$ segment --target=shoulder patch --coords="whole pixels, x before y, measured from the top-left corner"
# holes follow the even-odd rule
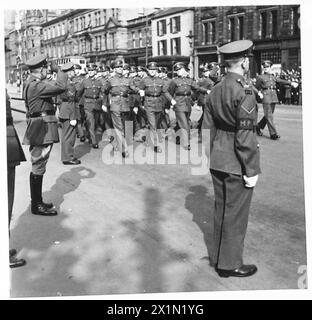
[[[245,94],[250,95],[254,94],[253,93],[252,89],[251,88],[247,88],[246,90],[245,88]]]

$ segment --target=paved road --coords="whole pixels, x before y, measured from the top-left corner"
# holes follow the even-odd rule
[[[210,175],[192,175],[193,164],[150,165],[131,165],[105,164],[102,160],[103,141],[98,150],[91,149],[86,143],[77,142],[76,151],[83,164],[78,166],[63,166],[60,160],[60,144],[55,144],[44,180],[44,198],[53,201],[60,214],[55,217],[43,217],[31,215],[29,207],[29,189],[28,185],[30,162],[24,163],[17,168],[16,190],[11,237],[11,246],[20,250],[19,256],[27,259],[27,266],[11,271],[11,297],[73,295],[157,292],[181,292],[254,289],[298,289],[298,268],[306,263],[302,136],[302,111],[300,106],[277,106],[275,120],[282,139],[278,141],[268,140],[268,131],[260,138],[262,171],[254,196],[245,244],[245,263],[257,263],[259,270],[256,275],[248,279],[219,278],[209,265],[207,259],[211,241],[213,206],[213,191]],[[15,125],[19,135],[22,139],[26,127],[23,114],[14,112]],[[23,108],[23,103],[15,100],[13,107]],[[194,118],[200,116],[199,111],[194,111]],[[173,150],[175,144],[169,143],[169,149]],[[29,160],[29,153],[25,147],[25,153]]]

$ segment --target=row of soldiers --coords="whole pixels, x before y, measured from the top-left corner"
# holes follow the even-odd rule
[[[59,95],[56,103],[59,107],[59,117],[62,128],[62,160],[64,164],[80,164],[80,160],[76,159],[74,155],[74,146],[77,132],[81,142],[88,139],[93,148],[98,148],[100,134],[105,131],[106,135],[105,139],[112,143],[115,150],[119,150],[123,157],[128,157],[127,142],[125,138],[125,121],[132,121],[133,127],[134,141],[149,141],[156,153],[162,152],[158,142],[163,138],[158,129],[162,129],[166,132],[171,128],[169,114],[170,107],[174,109],[176,118],[175,132],[181,128],[181,134],[178,139],[177,143],[181,143],[184,149],[190,150],[190,117],[194,99],[198,99],[200,106],[204,104],[205,96],[210,92],[213,82],[209,78],[196,82],[189,77],[189,73],[185,64],[181,62],[175,64],[174,69],[178,77],[169,80],[167,68],[158,66],[156,62],[150,62],[146,68],[132,66],[124,64],[122,60],[115,60],[112,65],[112,70],[108,67],[98,67],[93,64],[87,66],[87,74],[85,75],[80,66],[69,63],[62,66],[62,71],[68,74],[68,81],[67,90]],[[211,63],[205,72],[209,73],[215,65]]]

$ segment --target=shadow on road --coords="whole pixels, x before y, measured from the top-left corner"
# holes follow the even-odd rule
[[[79,159],[81,158],[91,151],[91,146],[87,141],[86,143],[78,144],[74,149],[74,154],[77,159]]]
[[[212,252],[213,244],[213,220],[214,202],[214,197],[207,194],[207,188],[198,184],[197,186],[193,186],[188,189],[192,192],[186,197],[185,204],[185,208],[192,213],[193,217],[192,221],[196,223],[202,232],[207,250],[208,256],[202,258],[209,260],[209,252],[213,253]]]
[[[64,226],[64,221],[67,217],[67,213],[60,211],[60,206],[64,200],[65,195],[76,190],[83,179],[89,179],[95,177],[95,172],[87,168],[81,166],[73,168],[59,176],[51,189],[43,194],[43,199],[47,201],[52,201],[58,211],[58,216],[47,217],[32,215],[30,212],[30,205],[27,209],[20,217],[16,226],[11,232],[11,238],[12,245],[22,251],[21,254],[27,261],[27,265],[22,268],[12,270],[11,293],[12,297],[39,296],[47,296],[66,295],[66,293],[78,292],[82,295],[87,294],[83,284],[76,282],[73,278],[69,284],[70,274],[70,270],[77,261],[79,257],[69,248],[62,245],[73,237],[75,232]]]

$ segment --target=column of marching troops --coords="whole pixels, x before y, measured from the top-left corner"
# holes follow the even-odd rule
[[[190,78],[187,68],[182,62],[176,63],[173,68],[177,76],[169,80],[166,68],[158,66],[156,62],[150,62],[146,68],[130,66],[119,60],[114,61],[111,67],[100,68],[89,64],[87,77],[79,67],[69,63],[59,68],[53,62],[50,67],[50,74],[56,73],[56,80],[49,80],[49,67],[45,56],[34,57],[27,62],[31,73],[23,89],[23,94],[27,111],[27,127],[23,143],[30,146],[32,169],[30,175],[31,212],[36,215],[53,216],[57,214],[52,203],[45,203],[42,198],[42,182],[53,143],[59,141],[58,120],[61,123],[62,162],[67,165],[75,165],[81,163],[74,155],[74,146],[77,134],[83,143],[87,138],[94,149],[98,148],[98,132],[105,132],[106,138],[123,157],[128,157],[127,142],[125,138],[125,121],[132,121],[134,138],[140,141],[148,141],[156,153],[162,152],[158,142],[163,138],[158,129],[182,131],[176,142],[186,150],[190,150],[190,116],[195,99],[204,112],[196,125],[200,133],[202,128],[210,130],[210,169],[215,196],[213,247],[213,252],[209,253],[210,263],[220,277],[246,277],[257,273],[257,266],[243,264],[243,249],[252,194],[260,172],[260,155],[257,137],[262,135],[262,130],[267,124],[271,140],[280,139],[273,121],[273,113],[277,102],[276,83],[292,84],[273,76],[271,70],[272,62],[263,61],[263,74],[258,77],[255,86],[249,79],[249,57],[253,43],[248,40],[240,40],[225,45],[219,48],[226,71],[222,76],[217,63],[209,63],[203,71],[203,77],[197,82]],[[8,143],[9,222],[13,203],[15,166],[25,159],[15,131],[10,113],[10,104],[7,98],[7,117]],[[16,249],[10,251],[10,267],[17,267],[25,264],[25,260],[16,257]],[[171,107],[175,111],[176,127],[171,126],[168,111]],[[257,104],[260,100],[263,104],[264,116],[258,124],[258,109]],[[58,119],[55,114],[55,104],[59,110]]]

